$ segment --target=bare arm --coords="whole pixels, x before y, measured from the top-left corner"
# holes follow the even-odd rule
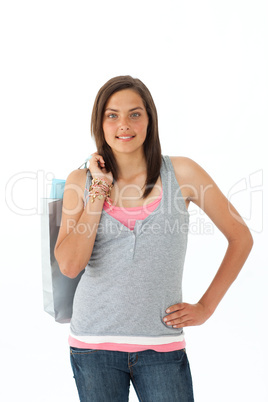
[[[178,181],[186,189],[184,194],[186,198],[196,204],[205,212],[224,235],[228,242],[228,248],[221,264],[212,282],[197,304],[193,304],[181,303],[171,306],[166,310],[169,315],[164,318],[168,325],[176,327],[199,325],[206,321],[213,313],[227,291],[240,272],[249,254],[253,244],[253,240],[250,232],[242,218],[222,193],[209,175],[197,164],[191,160],[186,158],[179,158],[173,157],[172,161]],[[206,190],[204,194],[204,187]]]
[[[86,266],[91,256],[104,203],[104,199],[98,199],[97,197],[93,203],[88,202],[84,209],[84,191],[86,179],[86,170],[76,170],[70,174],[66,181],[63,202],[62,220],[60,229],[54,252],[60,268],[61,272],[68,277],[73,278],[77,276]],[[102,166],[102,170],[93,157],[90,164],[91,173],[93,177],[100,177],[106,171]],[[110,173],[105,175],[112,183],[112,177]],[[101,156],[93,154],[97,160],[103,160]]]

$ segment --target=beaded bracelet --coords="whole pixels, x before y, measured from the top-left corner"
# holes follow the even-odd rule
[[[89,188],[88,192],[88,196],[89,198],[90,196],[92,204],[94,202],[96,197],[99,199],[103,199],[103,197],[111,208],[112,205],[112,201],[110,197],[111,193],[111,190],[113,186],[112,182],[111,184],[109,183],[103,179],[97,178],[93,178],[92,181],[91,185]]]

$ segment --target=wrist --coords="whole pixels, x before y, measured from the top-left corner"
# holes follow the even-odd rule
[[[90,172],[92,179],[93,180],[101,180],[107,183],[107,184],[112,186],[113,184],[113,179],[112,182],[108,176],[107,178],[107,174],[105,174],[102,171],[94,173]]]
[[[110,197],[111,195],[111,190],[113,186],[113,184],[109,182],[106,178],[101,177],[101,178],[97,177],[93,177],[91,184],[88,191],[88,197],[90,197],[91,204],[92,203],[97,199],[107,201],[111,207],[112,201]]]
[[[201,305],[204,311],[205,315],[207,318],[207,319],[214,313],[215,309],[216,308],[214,308],[208,304],[206,304],[201,298],[198,302],[199,305]]]

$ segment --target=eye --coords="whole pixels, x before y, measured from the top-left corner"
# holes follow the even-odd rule
[[[116,114],[112,113],[110,114],[108,114],[107,117],[111,119],[115,118],[116,116]]]
[[[136,112],[132,114],[132,117],[136,118],[140,116],[140,113]]]

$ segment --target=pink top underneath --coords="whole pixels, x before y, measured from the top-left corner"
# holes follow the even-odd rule
[[[118,351],[129,352],[135,352],[152,349],[158,352],[167,352],[185,348],[185,341],[183,337],[181,341],[164,344],[164,340],[159,339],[159,344],[149,345],[150,344],[143,345],[139,343],[139,339],[137,339],[137,345],[133,339],[131,344],[126,343],[108,342],[93,343],[83,342],[79,336],[76,338],[74,334],[70,334],[69,339],[69,345],[73,347],[85,349],[96,349]],[[134,230],[136,220],[143,220],[152,212],[157,208],[162,198],[163,190],[162,188],[158,198],[154,201],[144,206],[128,208],[122,208],[114,206],[110,207],[106,201],[104,204],[104,210],[114,218],[126,226],[131,230]]]
[[[144,206],[127,208],[122,208],[114,206],[110,207],[106,201],[104,204],[104,210],[111,216],[119,221],[127,227],[132,230],[134,230],[136,220],[143,220],[152,212],[156,209],[160,202],[162,198],[163,189],[161,187],[161,192],[158,198],[152,202]]]

